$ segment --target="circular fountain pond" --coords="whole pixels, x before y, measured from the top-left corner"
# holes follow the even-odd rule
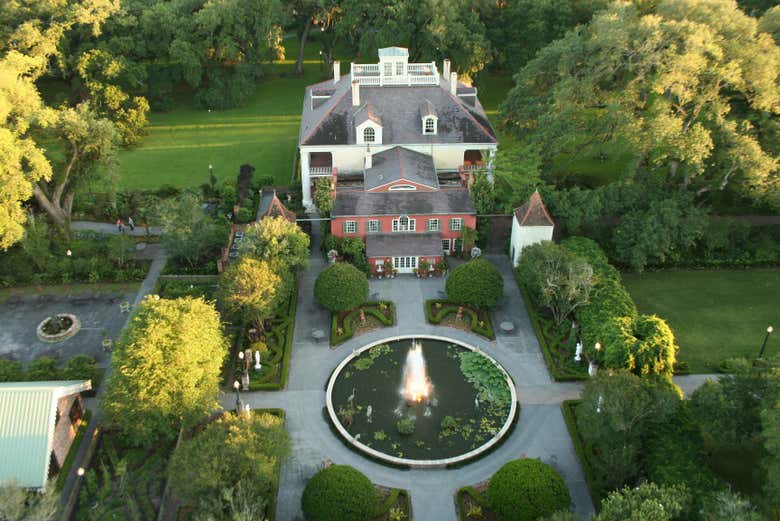
[[[517,406],[514,385],[506,372],[495,360],[474,348],[443,337],[416,337],[409,336],[390,339],[365,346],[342,361],[330,378],[327,389],[327,408],[331,420],[341,435],[351,444],[365,453],[388,462],[416,467],[440,467],[474,458],[495,444],[508,432],[516,413]]]

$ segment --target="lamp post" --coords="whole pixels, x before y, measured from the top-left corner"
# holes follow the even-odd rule
[[[758,359],[762,358],[770,335],[773,331],[772,325],[768,326],[766,330],[766,334],[759,352]]]
[[[238,380],[235,380],[233,386],[235,390],[236,394],[236,414],[240,414],[241,410],[242,410],[240,396],[240,384]]]

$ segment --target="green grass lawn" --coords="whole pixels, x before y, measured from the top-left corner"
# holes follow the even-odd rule
[[[684,270],[653,272],[638,274],[624,274],[623,281],[635,301],[641,313],[656,314],[667,320],[674,332],[680,347],[679,360],[688,362],[693,373],[713,372],[723,358],[740,356],[756,357],[764,337],[767,326],[772,325],[777,329],[780,324],[780,269],[752,269],[745,270],[690,271]],[[780,339],[776,335],[768,342],[767,353],[780,355]]]
[[[286,58],[271,67],[277,77],[258,83],[257,90],[245,106],[229,110],[208,112],[194,107],[190,100],[184,100],[171,111],[150,113],[148,133],[136,147],[118,152],[120,187],[130,189],[155,189],[166,183],[178,187],[194,187],[209,181],[208,165],[212,164],[217,179],[236,178],[241,164],[250,163],[256,168],[256,176],[271,175],[279,186],[290,184],[299,128],[304,90],[307,85],[321,81],[330,75],[330,71],[325,71],[319,56],[319,46],[310,44],[306,49],[303,76],[290,76],[298,51],[298,42],[294,38],[286,40]],[[349,67],[342,62],[342,72]]]

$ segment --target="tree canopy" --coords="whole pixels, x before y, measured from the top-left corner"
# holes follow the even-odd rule
[[[124,336],[117,344],[112,356],[112,372],[108,380],[102,406],[109,424],[119,429],[133,442],[139,444],[152,443],[161,438],[173,439],[180,427],[192,425],[216,408],[222,363],[227,353],[227,343],[223,335],[219,314],[211,303],[189,297],[170,300],[151,295],[143,301]]]
[[[368,282],[364,273],[351,264],[344,262],[339,262],[329,266],[320,273],[315,281],[314,293],[315,299],[324,307],[333,312],[346,311],[354,308],[364,303],[368,296]]]
[[[267,504],[273,504],[270,496],[274,492],[280,460],[290,452],[290,442],[282,418],[265,412],[238,415],[227,412],[189,439],[184,440],[175,450],[169,463],[168,472],[177,495],[192,504],[211,504],[209,499],[221,495],[223,490],[232,489],[238,486],[248,486],[256,501],[265,500]]]
[[[454,269],[447,279],[445,286],[447,297],[454,302],[471,305],[481,308],[494,307],[503,296],[503,278],[500,272],[487,260],[478,258],[461,265]]]
[[[758,201],[780,206],[776,158],[770,150],[778,135],[768,119],[780,112],[780,91],[776,80],[780,61],[780,50],[770,35],[759,31],[757,20],[745,14],[731,0],[662,0],[656,3],[616,3],[595,15],[588,26],[576,28],[544,48],[515,76],[516,82],[501,110],[504,123],[518,135],[541,144],[546,162],[563,153],[575,155],[592,144],[626,142],[635,153],[633,174],[649,172],[664,179],[669,185],[703,193],[731,188]]]
[[[268,318],[279,301],[278,289],[282,284],[282,279],[268,262],[250,257],[243,257],[231,264],[223,274],[220,280],[220,293],[228,308],[242,315],[247,319],[252,321],[258,329],[262,329],[263,321]]]

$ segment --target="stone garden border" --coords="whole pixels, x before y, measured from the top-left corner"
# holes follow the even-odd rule
[[[341,436],[353,447],[371,457],[394,465],[405,466],[412,468],[444,468],[456,464],[460,464],[477,457],[490,449],[499,442],[512,428],[518,407],[516,390],[512,378],[500,363],[480,349],[467,343],[443,336],[423,334],[419,335],[411,335],[407,334],[390,337],[373,342],[355,350],[349,355],[343,359],[330,376],[326,390],[326,403],[328,414],[332,423]],[[391,456],[370,447],[358,441],[344,428],[339,420],[332,402],[332,393],[335,382],[341,371],[351,360],[370,348],[380,344],[407,339],[429,339],[452,343],[461,346],[484,356],[503,372],[510,390],[511,398],[510,411],[504,424],[496,435],[483,445],[466,453],[448,458],[432,460],[420,460]]]
[[[71,326],[65,331],[52,335],[48,334],[43,331],[43,325],[52,317],[47,317],[39,323],[36,329],[36,332],[38,339],[44,342],[53,343],[61,342],[70,338],[76,334],[80,330],[81,326],[79,319],[75,315],[67,313],[58,313],[52,316],[69,318],[72,322]]]

